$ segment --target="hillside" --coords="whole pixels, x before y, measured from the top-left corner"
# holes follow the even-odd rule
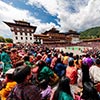
[[[96,28],[91,28],[87,30],[80,33],[80,38],[83,39],[89,39],[100,38],[100,27],[94,27]]]

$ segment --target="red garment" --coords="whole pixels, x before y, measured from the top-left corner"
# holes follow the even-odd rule
[[[51,67],[53,69],[56,63],[57,59],[57,57],[54,57],[51,62],[50,68]]]

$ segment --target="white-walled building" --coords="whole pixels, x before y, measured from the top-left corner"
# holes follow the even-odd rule
[[[15,23],[7,22],[3,22],[9,26],[11,31],[12,31],[13,39],[13,43],[19,43],[17,42],[23,43],[27,42],[28,43],[34,43],[34,37],[33,33],[34,33],[37,27],[35,26],[31,26],[29,22],[23,21],[18,21],[14,20]]]

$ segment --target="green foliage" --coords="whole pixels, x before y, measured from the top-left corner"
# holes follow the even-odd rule
[[[0,37],[0,42],[12,43],[13,43],[13,40],[10,38],[5,38],[1,36]]]
[[[89,39],[100,38],[100,27],[94,27],[96,28],[92,28],[87,30],[80,33],[80,38],[83,39]]]
[[[7,43],[13,43],[13,40],[11,38],[7,38],[5,39]]]
[[[5,37],[4,39],[1,35],[0,38],[0,42],[6,42],[5,39]]]

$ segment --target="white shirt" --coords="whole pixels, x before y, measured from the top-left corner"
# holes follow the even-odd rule
[[[90,78],[94,83],[96,83],[100,82],[100,67],[99,67],[95,65],[91,66],[89,70]]]

